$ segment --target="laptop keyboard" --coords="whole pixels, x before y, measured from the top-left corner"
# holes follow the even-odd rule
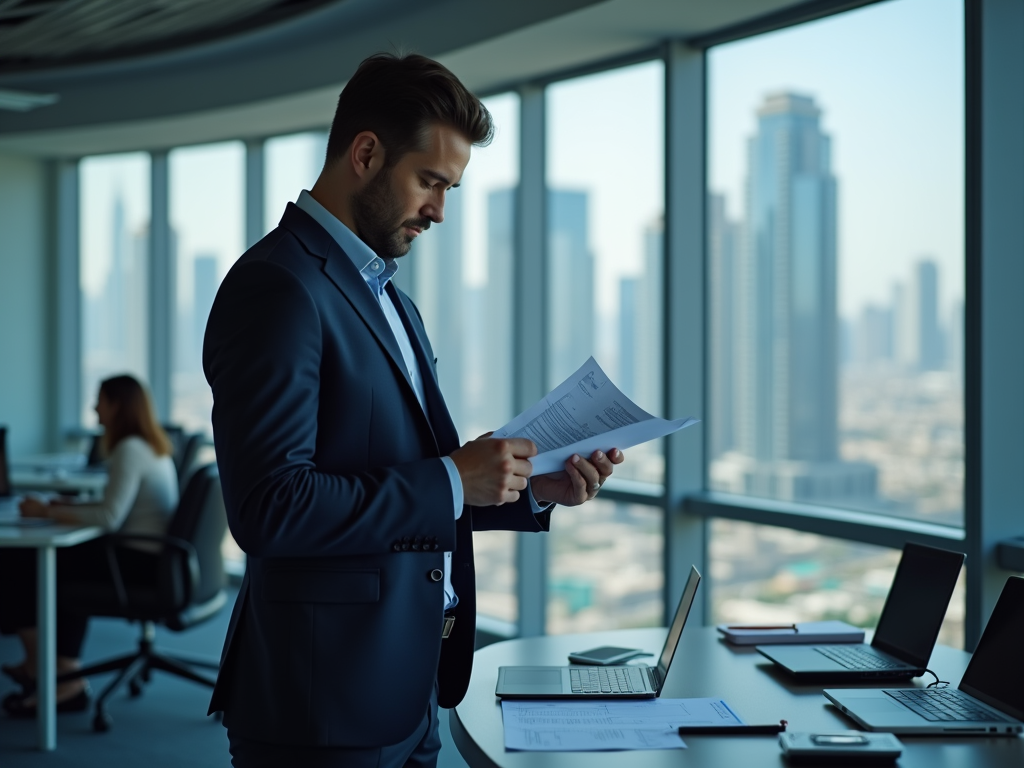
[[[570,680],[573,693],[592,693],[615,694],[642,692],[646,691],[639,667],[600,667],[584,668],[570,667]]]
[[[1009,722],[1007,719],[979,706],[969,697],[958,689],[906,689],[902,690],[884,690],[886,694],[903,704],[917,714],[929,721],[988,721]]]
[[[903,663],[885,658],[871,651],[857,647],[846,648],[841,646],[822,646],[813,649],[847,669],[856,670],[896,669],[907,667]]]

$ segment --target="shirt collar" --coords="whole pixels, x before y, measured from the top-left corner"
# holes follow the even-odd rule
[[[306,190],[302,190],[295,204],[309,215],[326,230],[348,256],[367,282],[378,281],[380,291],[398,270],[398,264],[395,259],[382,259],[348,227],[325,208]]]

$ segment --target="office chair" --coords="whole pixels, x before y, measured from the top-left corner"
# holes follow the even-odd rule
[[[179,484],[183,494],[187,483],[191,475],[200,451],[207,442],[206,436],[201,433],[194,433],[187,436],[182,451],[180,463],[177,467],[177,471]]]
[[[221,549],[227,525],[216,465],[207,465],[196,470],[190,479],[165,535],[115,533],[104,537],[112,579],[107,582],[62,584],[60,598],[76,611],[91,616],[121,617],[142,624],[137,652],[61,675],[57,680],[64,681],[114,671],[119,673],[96,699],[93,729],[98,732],[108,731],[113,721],[106,710],[106,701],[126,682],[133,697],[141,695],[143,682],[149,681],[151,670],[161,670],[213,688],[215,680],[192,670],[192,666],[217,670],[219,663],[157,652],[153,647],[156,623],[181,632],[211,618],[226,604],[226,582]],[[141,585],[124,582],[117,564],[116,549],[130,542],[155,542],[161,545],[158,583]]]

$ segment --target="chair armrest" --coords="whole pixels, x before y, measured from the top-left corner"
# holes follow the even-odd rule
[[[175,550],[186,558],[188,570],[188,579],[185,585],[187,592],[185,601],[186,605],[191,599],[191,595],[198,587],[200,576],[198,554],[191,543],[182,539],[164,534],[130,533],[111,533],[102,538],[107,545],[108,557],[116,590],[123,608],[127,608],[127,595],[120,569],[116,567],[116,560],[113,556],[113,546],[120,546],[132,542],[147,542],[160,544],[164,549]]]

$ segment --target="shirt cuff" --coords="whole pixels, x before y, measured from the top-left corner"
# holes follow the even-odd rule
[[[528,497],[532,511],[535,515],[547,510],[554,505],[550,503],[542,508],[535,498],[532,489],[532,482],[528,481]]]
[[[454,517],[457,521],[462,515],[464,502],[464,493],[460,475],[454,461],[448,456],[440,457],[448,473],[452,489],[453,502],[454,506]]]

